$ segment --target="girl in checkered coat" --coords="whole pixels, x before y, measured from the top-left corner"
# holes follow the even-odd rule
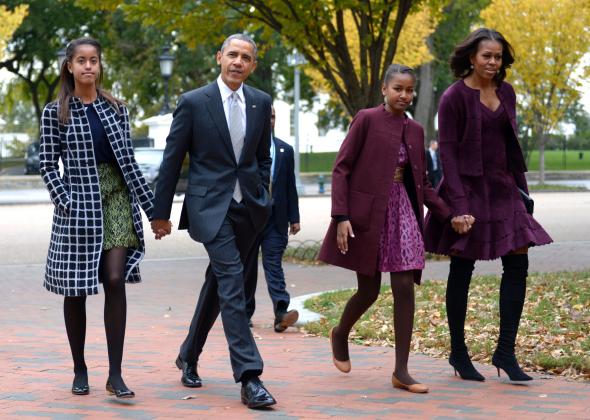
[[[40,171],[55,206],[44,284],[48,290],[64,296],[64,315],[66,328],[74,363],[74,379],[71,392],[81,396],[89,393],[87,367],[84,358],[84,348],[86,328],[85,296],[99,293],[99,281],[103,284],[105,295],[104,318],[109,360],[109,374],[106,389],[120,398],[131,398],[135,394],[126,387],[121,375],[121,367],[126,320],[125,282],[135,283],[140,281],[138,265],[144,255],[143,229],[140,207],[151,220],[153,196],[135,160],[131,144],[128,111],[122,102],[100,88],[103,73],[100,44],[95,39],[83,38],[71,42],[66,48],[66,58],[61,67],[58,100],[46,106],[42,115],[40,146]],[[63,167],[63,177],[58,170],[58,161],[61,157]]]

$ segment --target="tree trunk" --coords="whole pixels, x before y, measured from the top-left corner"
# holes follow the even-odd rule
[[[428,146],[429,141],[434,139],[434,125],[433,118],[434,102],[433,79],[433,62],[428,62],[421,66],[419,70],[418,78],[420,82],[415,111],[414,119],[424,127],[425,135],[424,141]]]

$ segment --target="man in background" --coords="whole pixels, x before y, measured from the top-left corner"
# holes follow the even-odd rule
[[[442,170],[440,158],[440,154],[438,148],[438,142],[435,140],[431,140],[429,149],[426,151],[427,167],[427,173],[428,179],[432,186],[432,187],[436,187],[440,181],[442,177]]]
[[[271,180],[272,214],[262,233],[258,236],[257,240],[245,262],[245,277],[246,311],[250,320],[255,310],[255,295],[257,283],[259,249],[262,248],[262,261],[269,294],[273,303],[274,318],[274,330],[281,333],[298,320],[298,310],[288,310],[290,297],[286,289],[285,275],[282,266],[282,258],[288,243],[288,234],[296,235],[300,230],[298,200],[294,170],[294,151],[292,147],[273,135],[271,137],[271,146],[270,151],[272,159],[271,172]],[[274,130],[275,120],[275,111],[272,107],[271,114],[271,130]]]

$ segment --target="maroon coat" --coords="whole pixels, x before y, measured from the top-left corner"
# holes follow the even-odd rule
[[[444,177],[444,188],[448,195],[448,203],[452,210],[453,216],[471,214],[466,193],[464,189],[464,178],[475,179],[483,176],[483,161],[482,146],[480,92],[465,85],[464,80],[458,80],[445,91],[440,100],[438,116],[439,124],[439,145]],[[507,155],[509,168],[513,173],[518,187],[528,192],[528,188],[524,174],[527,170],[522,151],[519,144],[516,117],[516,97],[512,86],[505,82],[501,82],[496,91],[497,95],[505,109],[512,127],[512,132],[507,145]]]
[[[409,160],[404,176],[404,183],[412,204],[419,226],[423,228],[423,211],[424,203],[442,222],[450,217],[450,209],[436,194],[427,180],[425,166],[424,134],[421,126],[412,120],[396,117],[385,109],[384,104],[374,108],[359,111],[351,123],[349,131],[339,151],[332,174],[332,216],[344,215],[349,217],[355,237],[348,239],[348,251],[345,256],[338,250],[336,241],[337,223],[332,220],[320,250],[319,259],[327,263],[356,271],[366,275],[373,275],[377,270],[377,261],[380,236],[384,225],[390,190],[398,160],[399,148],[404,134]],[[421,270],[415,272],[415,281],[420,282]]]

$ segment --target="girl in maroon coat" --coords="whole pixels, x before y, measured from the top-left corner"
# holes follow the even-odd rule
[[[455,76],[460,79],[447,89],[440,100],[439,111],[439,142],[444,177],[440,187],[440,195],[451,208],[454,217],[466,217],[461,235],[432,219],[427,218],[425,238],[427,251],[451,256],[446,298],[447,313],[451,338],[451,351],[449,362],[463,379],[483,381],[484,377],[472,366],[464,339],[464,327],[469,286],[475,260],[491,260],[501,257],[503,269],[500,291],[500,333],[492,364],[507,373],[511,380],[528,381],[532,379],[521,370],[515,357],[515,340],[524,303],[528,265],[528,246],[548,244],[552,239],[526,210],[519,189],[528,193],[525,176],[526,166],[517,138],[514,90],[504,80],[507,68],[514,62],[512,48],[498,31],[482,28],[471,33],[465,41],[456,47],[450,63]],[[475,219],[472,230],[470,222]]]
[[[411,377],[407,367],[413,325],[414,307],[414,282],[419,283],[421,271],[424,267],[424,247],[422,235],[423,208],[424,203],[441,222],[450,218],[450,211],[443,201],[437,196],[427,180],[425,169],[424,137],[422,127],[405,116],[405,111],[413,99],[416,79],[412,70],[405,66],[393,64],[386,71],[382,88],[385,103],[375,108],[362,110],[355,116],[335,162],[332,181],[332,220],[319,256],[322,261],[356,271],[359,288],[347,303],[338,325],[330,331],[330,336],[334,365],[343,372],[349,372],[351,368],[348,350],[348,336],[354,324],[376,299],[379,293],[382,272],[390,272],[392,292],[394,297],[394,318],[396,359],[392,382],[393,386],[413,392],[426,393],[428,388]]]

